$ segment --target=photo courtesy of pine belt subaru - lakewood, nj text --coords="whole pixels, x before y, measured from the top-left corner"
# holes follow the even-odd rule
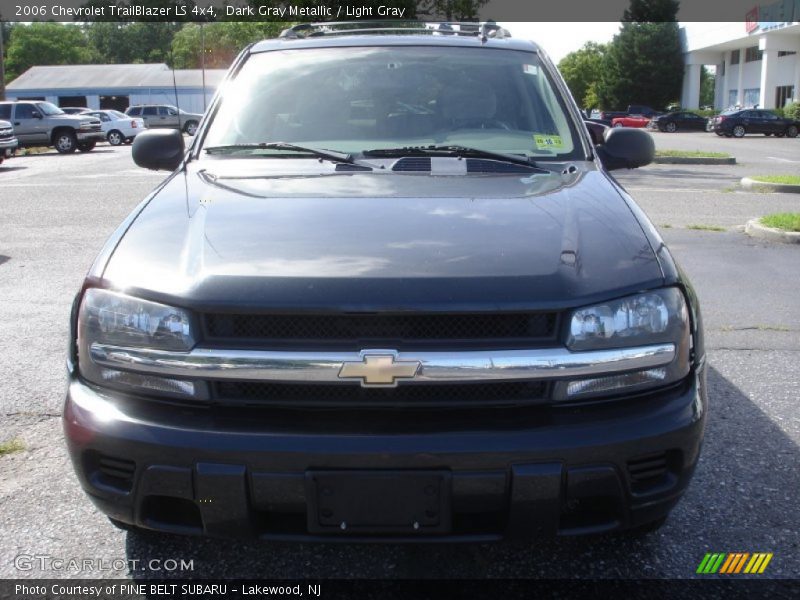
[[[68,391],[63,418],[67,442],[81,484],[95,505],[120,527],[214,536],[309,541],[481,541],[659,527],[687,488],[699,455],[707,410],[703,332],[696,295],[652,224],[608,171],[647,165],[655,154],[652,138],[643,130],[587,128],[559,73],[539,47],[491,24],[407,24],[375,34],[375,23],[349,29],[329,24],[295,26],[276,38],[251,45],[235,61],[187,150],[180,130],[146,130],[136,137],[132,152],[138,166],[172,172],[117,228],[91,267],[72,309]]]

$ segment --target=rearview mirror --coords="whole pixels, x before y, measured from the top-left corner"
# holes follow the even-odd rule
[[[641,167],[651,163],[654,159],[655,147],[652,137],[641,129],[629,128],[610,128],[605,133],[605,144],[596,146],[597,154],[606,170],[612,170],[625,168],[629,169]]]
[[[185,151],[183,137],[180,131],[172,129],[157,129],[142,132],[135,137],[132,149],[132,156],[135,163],[139,166],[147,169],[173,171],[181,164]]]

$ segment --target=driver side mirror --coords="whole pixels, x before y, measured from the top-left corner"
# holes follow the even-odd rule
[[[40,112],[36,111],[31,112],[32,118],[38,119],[42,119],[43,117],[43,116]]]
[[[144,131],[136,136],[132,148],[132,158],[137,165],[146,169],[173,171],[181,164],[185,151],[182,133],[178,130],[172,129],[155,129]]]
[[[651,163],[654,159],[655,151],[654,141],[650,135],[640,129],[632,128],[610,128],[604,134],[604,144],[596,146],[596,151],[599,158],[606,170],[629,169],[641,167]]]

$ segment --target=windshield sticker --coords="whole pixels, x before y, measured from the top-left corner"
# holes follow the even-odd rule
[[[563,149],[562,137],[558,135],[542,134],[535,133],[533,135],[536,147],[541,150]]]

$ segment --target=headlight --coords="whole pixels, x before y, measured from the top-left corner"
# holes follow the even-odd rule
[[[193,382],[138,374],[101,367],[92,358],[92,353],[107,347],[145,347],[158,350],[190,351],[196,342],[192,316],[182,309],[98,288],[91,288],[85,292],[79,312],[78,325],[78,346],[80,374],[92,382],[113,387],[134,388],[139,391],[162,392],[170,395],[198,397],[203,395],[202,386]]]
[[[665,288],[635,295],[576,310],[571,315],[566,346],[572,351],[584,351],[664,344],[672,344],[675,349],[675,356],[672,362],[662,367],[586,379],[557,382],[554,399],[567,400],[641,390],[677,382],[688,374],[689,368],[690,334],[688,309],[682,292],[677,288]]]

